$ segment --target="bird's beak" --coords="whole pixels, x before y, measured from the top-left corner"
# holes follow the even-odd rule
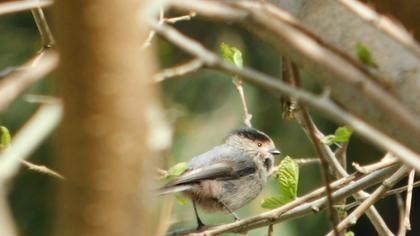
[[[275,148],[268,151],[268,152],[272,154],[273,155],[279,155],[282,153],[277,149]]]

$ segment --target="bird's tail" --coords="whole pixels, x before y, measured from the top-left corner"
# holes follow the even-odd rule
[[[156,192],[158,196],[163,195],[174,193],[183,192],[191,189],[192,186],[190,185],[174,185],[170,186],[165,186],[157,190],[157,192]]]

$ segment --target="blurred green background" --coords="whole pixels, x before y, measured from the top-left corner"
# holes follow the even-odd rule
[[[186,161],[216,145],[234,128],[242,127],[242,111],[240,99],[229,74],[208,69],[204,69],[190,75],[165,81],[158,85],[162,102],[168,121],[174,129],[173,146],[161,156],[160,164],[163,169],[181,161]],[[55,190],[59,180],[23,168],[12,183],[9,198],[16,221],[21,235],[38,236],[50,235],[52,225]],[[245,92],[252,118],[253,126],[269,134],[283,153],[294,158],[304,158],[315,157],[312,147],[296,122],[283,120],[281,114],[281,105],[279,96],[245,83]],[[218,45],[223,41],[242,50],[246,65],[269,74],[281,77],[281,59],[274,49],[246,32],[232,27],[195,19],[190,22],[181,22],[177,24],[178,29],[199,40],[209,48],[218,52]],[[0,16],[0,74],[15,66],[22,64],[38,51],[41,46],[41,42],[30,12]],[[56,87],[58,78],[53,74],[30,88],[4,112],[0,116],[1,125],[8,127],[13,134],[21,127],[38,106],[24,101],[25,94],[57,94]],[[323,212],[276,225],[274,235],[321,235],[327,232],[329,226],[327,215]],[[382,153],[354,135],[350,143],[348,159],[351,172],[351,162],[365,164],[379,159]],[[161,68],[170,67],[192,59],[187,55],[163,40],[156,38],[152,41],[157,50]],[[300,167],[299,195],[309,192],[322,184],[318,163]],[[54,134],[28,159],[33,162],[53,167],[57,157],[54,152]],[[181,207],[175,203],[172,215],[173,228],[189,227],[196,226],[191,203]],[[266,211],[260,207],[260,199],[277,193],[275,181],[270,181],[260,196],[238,212],[242,218]],[[395,233],[398,226],[398,213],[395,207],[395,198],[389,197],[376,205]],[[414,229],[408,235],[420,235],[419,211],[420,204],[415,204],[419,191],[414,192],[412,223]],[[337,125],[329,122],[321,114],[311,111],[316,122],[324,133],[333,133]],[[358,235],[375,235],[375,231],[366,218],[362,217],[358,224],[352,230]],[[232,221],[232,216],[226,215],[201,213],[204,222],[211,224]],[[305,88],[316,91],[320,87],[307,75],[303,75],[302,82]],[[266,235],[267,228],[252,231],[247,235]],[[156,208],[155,216],[157,221],[157,214],[160,209]]]

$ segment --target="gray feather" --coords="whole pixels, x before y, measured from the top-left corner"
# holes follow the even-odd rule
[[[193,158],[188,164],[188,170],[166,185],[163,189],[175,186],[187,186],[185,185],[196,183],[201,180],[218,179],[229,179],[236,178],[256,172],[256,167],[252,157],[239,150],[235,149],[228,145],[224,144],[216,147],[207,152]],[[186,188],[183,192],[190,188]]]

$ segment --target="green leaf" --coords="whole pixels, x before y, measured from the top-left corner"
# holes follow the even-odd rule
[[[352,130],[351,130],[345,126],[341,127],[338,127],[335,132],[335,141],[338,142],[348,142],[352,134]]]
[[[165,178],[168,179],[176,177],[180,175],[186,171],[188,167],[186,162],[180,162],[170,168],[167,172]]]
[[[377,66],[373,60],[370,51],[363,43],[359,42],[357,42],[355,48],[356,46],[356,54],[359,61],[368,66],[376,68]]]
[[[223,58],[227,61],[241,68],[243,67],[243,61],[242,54],[240,50],[225,43],[221,43],[219,47],[220,47],[220,51],[222,55]]]
[[[281,195],[277,195],[279,196],[274,196],[263,199],[261,203],[261,207],[264,208],[269,209],[273,209],[281,206],[291,201],[292,199],[289,198]]]
[[[345,126],[341,126],[343,127],[338,127],[335,132],[334,135],[328,135],[324,137],[321,141],[326,144],[329,145],[336,143],[348,142],[352,134],[352,130]]]
[[[2,151],[9,147],[10,145],[11,140],[11,136],[9,131],[6,127],[2,126],[0,126],[0,151]]]
[[[299,167],[298,165],[291,157],[287,156],[281,162],[279,168],[278,180],[280,193],[281,196],[292,200],[296,198],[297,194],[298,183],[299,175]]]
[[[176,200],[178,204],[179,204],[183,206],[185,206],[188,202],[188,200],[184,197],[182,195],[176,194],[175,197]]]
[[[349,231],[345,233],[345,236],[355,236],[354,232],[350,231]]]

